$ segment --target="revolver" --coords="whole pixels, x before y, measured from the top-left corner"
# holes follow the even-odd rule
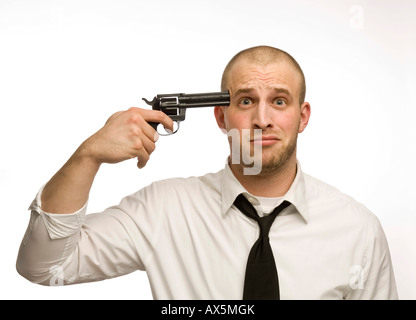
[[[154,97],[152,101],[142,98],[148,105],[151,105],[153,110],[160,110],[169,116],[177,125],[173,132],[169,132],[161,135],[170,135],[176,133],[179,129],[180,122],[185,120],[186,108],[210,107],[215,106],[229,106],[230,102],[230,95],[228,90],[223,92],[200,93],[192,94],[186,94],[182,93],[174,94],[159,94]],[[156,131],[159,124],[158,122],[148,122]]]

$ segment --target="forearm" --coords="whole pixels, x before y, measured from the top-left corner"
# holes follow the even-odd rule
[[[86,142],[84,142],[76,151],[60,170],[50,179],[43,190],[41,198],[41,207],[45,212],[56,213],[71,213],[78,210],[87,202],[90,190],[92,186],[95,177],[99,169],[100,165],[94,158],[90,156],[87,150]]]
[[[143,265],[136,249],[141,247],[146,256],[147,252],[145,245],[137,243],[140,237],[131,238],[131,234],[135,233],[138,225],[127,212],[127,207],[114,206],[98,213],[86,214],[86,205],[80,210],[71,214],[52,214],[43,212],[39,207],[40,197],[39,192],[31,206],[31,217],[30,222],[20,247],[17,259],[16,266],[18,273],[32,282],[44,285],[65,285],[90,281],[102,280],[129,273],[138,269],[143,270]],[[144,243],[148,242],[144,238]]]
[[[54,213],[70,213],[78,210],[86,203],[94,179],[99,169],[101,163],[117,163],[129,159],[138,158],[138,168],[143,168],[146,164],[150,155],[154,150],[157,137],[156,131],[147,122],[159,122],[165,127],[173,130],[173,121],[164,113],[159,111],[131,108],[128,110],[115,113],[107,120],[105,126],[85,141],[77,150],[67,162],[52,178],[45,186],[41,199],[41,207],[45,212]]]

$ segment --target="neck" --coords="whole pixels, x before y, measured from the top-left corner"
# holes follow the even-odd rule
[[[267,172],[262,172],[257,175],[245,175],[243,166],[239,164],[230,164],[231,170],[236,178],[249,193],[255,196],[264,197],[279,197],[284,196],[292,184],[295,178],[297,170],[296,157],[294,154],[283,166]]]

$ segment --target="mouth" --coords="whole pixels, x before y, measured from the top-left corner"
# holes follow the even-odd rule
[[[277,136],[270,135],[266,135],[268,136],[264,136],[256,137],[250,140],[250,143],[259,144],[257,145],[266,146],[272,145],[281,140],[276,137]]]

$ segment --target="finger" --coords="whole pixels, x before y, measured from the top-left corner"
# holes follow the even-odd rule
[[[156,147],[155,143],[157,139],[155,140],[154,141],[154,137],[150,138],[148,136],[144,135],[143,134],[141,138],[142,142],[142,145],[146,151],[149,156],[154,151]]]
[[[163,112],[162,111],[154,110],[150,110],[142,109],[143,112],[141,113],[143,117],[146,122],[154,122],[161,123],[165,128],[170,130],[173,131],[174,129],[174,125],[172,119]]]
[[[142,160],[138,158],[137,165],[138,168],[141,169],[145,167],[147,163],[147,160]]]
[[[150,156],[146,150],[145,148],[141,148],[136,152],[137,160],[137,165],[140,169],[144,167],[147,163],[150,157]]]
[[[160,111],[154,110],[150,110],[142,109],[134,107],[131,107],[126,113],[130,119],[134,123],[139,126],[141,131],[150,139],[155,142],[159,136],[157,132],[148,122],[153,122],[160,123],[168,128],[173,128],[173,121],[164,113]]]
[[[143,134],[141,134],[136,137],[136,141],[134,144],[134,149],[133,153],[136,158],[137,156],[138,162],[137,164],[139,168],[143,168],[147,163],[149,159],[151,154],[155,149],[155,142]]]
[[[144,135],[145,136],[154,143],[159,139],[159,135],[157,131],[157,129],[153,128],[143,117],[143,122],[139,124]]]

